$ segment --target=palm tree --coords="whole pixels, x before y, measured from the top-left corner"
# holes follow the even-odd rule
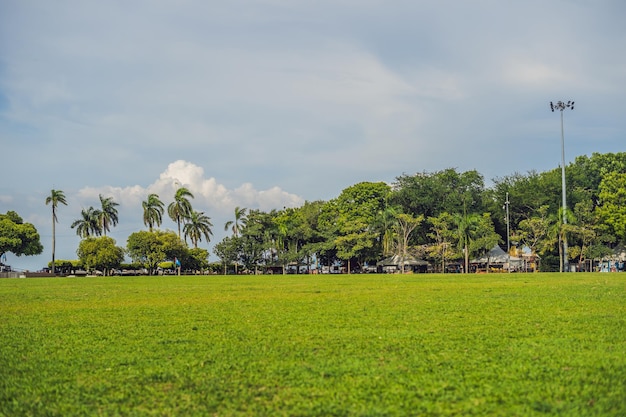
[[[63,191],[59,190],[52,189],[50,195],[46,198],[45,203],[46,205],[51,204],[52,206],[52,274],[55,275],[55,225],[58,221],[56,213],[56,209],[59,203],[67,206],[66,198]]]
[[[193,210],[190,202],[187,198],[194,198],[193,194],[186,188],[182,187],[175,192],[174,200],[168,207],[168,214],[172,220],[176,222],[178,227],[178,235],[180,240],[181,234],[181,222],[187,220],[190,216]]]
[[[143,218],[144,224],[149,227],[149,230],[152,231],[154,225],[160,226],[162,222],[162,216],[164,213],[164,203],[159,199],[158,195],[153,193],[154,194],[149,194],[148,199],[142,203],[143,209],[144,209]]]
[[[243,226],[245,226],[247,220],[246,213],[248,208],[235,207],[234,215],[235,213],[235,219],[225,223],[224,230],[227,231],[230,227],[234,236],[238,237],[239,232]]]
[[[186,241],[188,236],[196,249],[198,242],[202,240],[203,235],[208,243],[210,240],[210,235],[212,235],[211,227],[213,226],[210,220],[210,217],[206,216],[203,212],[193,211],[187,220],[187,223],[184,225],[183,230]]]
[[[473,213],[471,214],[455,215],[455,221],[457,228],[458,248],[463,253],[464,263],[464,272],[469,273],[469,259],[470,247],[476,234],[480,217],[479,215]]]
[[[101,214],[100,210],[94,209],[92,206],[87,209],[82,209],[81,214],[82,218],[73,222],[71,228],[76,228],[76,232],[79,237],[84,238],[89,237],[93,235],[98,236],[102,234],[101,224],[100,220],[101,218]]]
[[[100,229],[106,237],[106,232],[110,230],[110,226],[115,226],[118,222],[118,212],[116,208],[119,204],[115,202],[112,197],[105,198],[100,194],[99,196],[101,204],[101,210],[99,214]]]

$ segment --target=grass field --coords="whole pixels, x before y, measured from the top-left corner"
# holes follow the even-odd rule
[[[141,416],[404,416],[626,416],[626,274],[576,274],[388,275],[263,276],[0,279],[0,416],[136,415]]]

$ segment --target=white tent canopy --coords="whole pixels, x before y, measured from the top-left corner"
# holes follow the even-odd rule
[[[479,258],[471,260],[471,263],[476,264],[506,264],[510,263],[511,266],[520,266],[523,264],[523,260],[518,257],[512,256],[506,253],[499,245],[495,245],[490,251],[483,256]]]

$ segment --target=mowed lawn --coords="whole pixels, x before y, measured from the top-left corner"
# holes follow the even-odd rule
[[[256,416],[626,416],[626,274],[539,274],[243,276],[0,279],[0,416]]]

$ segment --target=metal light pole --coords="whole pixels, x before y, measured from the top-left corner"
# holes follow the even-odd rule
[[[568,101],[567,103],[560,101],[556,103],[550,102],[551,111],[559,110],[561,119],[561,154],[562,192],[563,223],[563,225],[567,224],[566,206],[566,190],[565,167],[564,138],[563,115],[563,110],[569,108],[574,109],[574,101]],[[569,273],[568,249],[567,238],[565,234],[563,236],[563,270]]]

